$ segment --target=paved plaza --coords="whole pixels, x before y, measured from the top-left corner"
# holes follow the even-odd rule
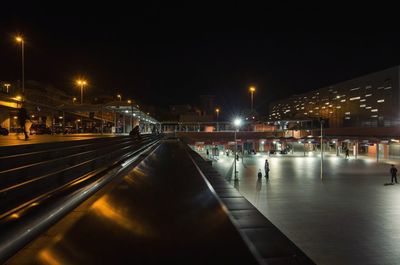
[[[349,159],[333,156],[326,156],[324,163],[324,171],[323,180],[320,179],[320,159],[316,155],[307,157],[278,155],[269,157],[263,153],[246,157],[237,162],[239,181],[230,180],[233,186],[274,224],[318,264],[327,265],[364,264],[400,264],[400,185],[383,185],[389,182],[389,161],[378,164],[373,158]],[[224,176],[228,178],[233,174],[233,156],[227,157],[223,155],[213,162],[213,166]],[[270,177],[268,183],[263,176],[262,181],[257,180],[258,168],[264,173],[264,162],[267,157],[270,163]]]

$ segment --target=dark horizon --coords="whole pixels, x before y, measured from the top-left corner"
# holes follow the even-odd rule
[[[181,9],[154,5],[137,11],[130,15],[109,12],[108,16],[96,13],[90,13],[69,15],[48,13],[44,11],[31,12],[27,9],[19,15],[4,14],[1,18],[0,35],[0,55],[2,59],[0,80],[20,80],[20,50],[13,37],[21,32],[26,40],[26,80],[33,80],[58,87],[76,96],[79,91],[72,81],[80,75],[85,76],[90,84],[87,93],[106,91],[111,94],[121,93],[125,99],[135,98],[149,105],[195,104],[202,94],[216,95],[216,104],[222,108],[221,114],[235,113],[250,106],[249,85],[256,86],[254,106],[264,116],[267,112],[269,102],[330,85],[395,66],[400,64],[400,38],[393,32],[324,32],[274,32],[264,29],[233,25],[231,27],[211,26],[211,22],[202,24],[193,19],[184,23],[177,18],[182,13]],[[230,23],[221,20],[216,21],[224,26]],[[191,14],[184,14],[186,19]]]

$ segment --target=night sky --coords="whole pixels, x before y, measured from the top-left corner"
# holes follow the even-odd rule
[[[249,85],[256,85],[255,107],[262,115],[267,112],[268,102],[349,79],[400,64],[400,39],[395,32],[329,32],[277,31],[267,26],[273,21],[280,18],[270,10],[255,6],[235,6],[222,12],[211,8],[163,5],[153,2],[147,6],[83,6],[78,5],[42,7],[36,4],[27,4],[18,12],[2,13],[0,19],[0,80],[15,80],[20,78],[20,50],[14,39],[15,34],[22,33],[26,40],[26,79],[53,85],[77,95],[79,91],[74,85],[73,80],[81,75],[86,77],[91,84],[88,90],[94,94],[103,91],[110,93],[122,93],[124,98],[135,98],[152,105],[196,103],[200,94],[215,94],[224,114],[233,113],[250,106]]]

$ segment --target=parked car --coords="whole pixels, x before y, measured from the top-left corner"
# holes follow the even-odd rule
[[[33,134],[38,134],[36,135],[43,134],[51,134],[51,129],[44,124],[32,124],[29,131],[30,131],[31,136]]]

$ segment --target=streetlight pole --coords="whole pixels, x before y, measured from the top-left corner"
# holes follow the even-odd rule
[[[81,106],[83,103],[83,92],[84,86],[88,83],[84,80],[77,80],[77,84],[80,85],[81,95]]]
[[[16,37],[16,41],[20,43],[21,43],[21,52],[22,68],[22,93],[24,96],[25,86],[25,79],[24,62],[24,40],[23,38],[19,36],[20,37]]]
[[[255,87],[250,87],[249,90],[251,94],[251,109],[253,112],[253,101],[254,97]]]
[[[219,114],[220,110],[221,109],[217,108],[214,110],[216,111],[217,121],[217,131],[219,131],[219,122],[218,124],[219,118]]]
[[[320,143],[321,151],[320,149],[321,154],[320,165],[320,178],[322,181],[323,177],[323,127],[324,121],[321,117],[320,119],[320,139],[321,137]]]
[[[130,116],[131,126],[131,130],[133,130],[133,101],[132,100],[128,100],[128,104],[130,104],[131,108],[131,116],[130,114],[131,118]]]
[[[81,82],[80,91],[81,89],[81,106],[83,103],[83,82]]]
[[[237,173],[236,161],[237,157],[237,139],[236,135],[237,131],[239,128],[241,124],[241,119],[237,118],[234,121],[235,130],[234,133],[235,149],[234,162],[235,160],[234,167],[234,172],[235,170],[234,176],[234,180],[238,180]]]

